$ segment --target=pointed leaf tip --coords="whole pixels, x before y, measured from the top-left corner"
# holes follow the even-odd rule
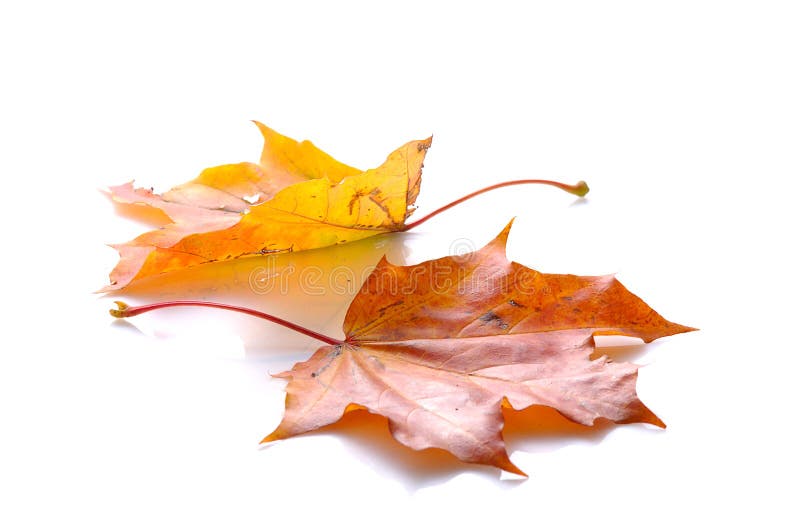
[[[497,245],[501,245],[504,253],[507,245],[507,242],[510,231],[516,218],[517,217],[513,217],[507,224],[499,234],[486,246],[487,248],[490,246],[494,247]]]
[[[518,475],[526,479],[530,476],[513,463],[507,455],[505,455],[499,460],[495,464],[490,464],[510,473]]]
[[[502,237],[507,240],[508,235],[516,219],[516,216],[510,219],[510,220],[498,236],[498,238]]]
[[[263,438],[258,444],[265,444],[284,439],[289,436],[281,431],[279,427],[271,433]]]

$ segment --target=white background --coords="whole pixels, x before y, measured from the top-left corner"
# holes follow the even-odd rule
[[[795,2],[405,2],[366,3],[21,2],[0,7],[0,157],[2,161],[2,353],[0,363],[0,525],[3,530],[249,530],[447,527],[631,530],[740,526],[777,530],[797,527],[797,272],[797,183],[800,176],[800,16]],[[517,419],[505,436],[513,459],[531,478],[507,478],[491,468],[465,465],[438,452],[411,452],[392,440],[382,419],[363,416],[328,431],[258,447],[282,416],[284,382],[269,376],[308,356],[318,343],[252,318],[205,309],[171,310],[116,323],[106,312],[112,301],[91,293],[105,284],[117,254],[103,244],[129,240],[144,227],[117,214],[100,189],[130,180],[161,190],[192,178],[205,166],[257,159],[261,143],[253,118],[296,138],[307,138],[351,166],[373,167],[402,142],[434,134],[418,202],[420,214],[482,186],[514,177],[587,179],[592,189],[585,202],[549,188],[531,186],[497,191],[459,207],[414,231],[337,249],[282,258],[281,267],[338,261],[364,269],[386,252],[394,262],[415,262],[448,254],[456,241],[483,245],[516,215],[509,256],[542,271],[585,274],[613,273],[668,318],[702,330],[612,352],[645,364],[638,387],[642,399],[669,424],[666,432],[638,425],[582,430]],[[249,263],[214,284],[127,295],[131,302],[191,296],[250,304],[336,336],[351,295],[253,294],[246,281]]]

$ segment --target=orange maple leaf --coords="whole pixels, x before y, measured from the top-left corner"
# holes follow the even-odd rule
[[[637,365],[595,356],[594,335],[628,335],[647,341],[695,329],[667,321],[610,275],[596,277],[544,274],[508,260],[504,251],[511,223],[491,243],[471,255],[446,257],[412,266],[393,266],[384,258],[368,278],[350,306],[344,322],[345,340],[336,340],[255,311],[205,302],[172,302],[132,308],[122,305],[111,314],[122,318],[165,306],[188,304],[226,307],[264,317],[330,344],[317,350],[311,358],[276,376],[288,379],[284,419],[262,442],[269,442],[311,431],[338,421],[348,411],[361,408],[388,418],[392,435],[410,449],[439,448],[447,450],[462,461],[489,465],[524,475],[508,458],[502,435],[504,404],[518,411],[534,405],[550,406],[574,422],[590,426],[600,417],[616,423],[644,422],[663,427],[663,422],[640,401],[636,393]]]
[[[104,291],[120,289],[137,279],[212,262],[262,254],[311,249],[349,242],[402,228],[419,192],[422,164],[432,139],[412,141],[392,152],[381,166],[372,170],[362,171],[339,162],[308,141],[298,142],[256,122],[264,137],[264,146],[259,164],[249,163],[230,164],[206,169],[195,179],[159,195],[147,189],[134,189],[132,183],[111,187],[112,198],[119,203],[144,204],[162,211],[173,222],[162,228],[145,233],[128,243],[112,246],[120,253],[120,260],[110,275],[110,283]]]
[[[415,208],[413,204],[419,194],[423,161],[432,139],[411,141],[391,153],[382,165],[372,170],[362,171],[337,161],[308,141],[298,142],[256,122],[264,138],[264,146],[259,164],[251,163],[228,164],[207,169],[197,178],[159,195],[148,189],[134,189],[132,183],[111,187],[111,197],[118,203],[150,206],[164,213],[172,222],[159,229],[145,233],[127,243],[113,246],[120,253],[120,260],[110,275],[110,283],[103,291],[119,290],[136,280],[203,264],[257,255],[306,250],[347,243],[383,233],[408,230],[441,212],[478,194],[504,186],[532,183],[552,185],[582,197],[589,191],[585,182],[571,185],[545,180],[529,179],[503,182],[477,191],[451,203],[410,224],[405,221]]]

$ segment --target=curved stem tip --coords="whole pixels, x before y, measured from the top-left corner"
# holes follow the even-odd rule
[[[565,191],[580,197],[584,196],[589,192],[589,188],[586,182],[582,180],[575,184],[571,185],[555,181],[534,179],[517,180],[507,181],[492,185],[478,190],[435,210],[422,218],[404,226],[400,231],[407,231],[414,228],[435,216],[465,201],[489,191],[500,188],[517,185],[528,184],[540,184],[557,187]]]
[[[121,301],[114,301],[118,308],[109,310],[110,314],[116,318],[125,318],[132,317],[147,312],[163,308],[179,306],[196,306],[209,307],[239,312],[272,322],[310,337],[331,345],[337,345],[342,343],[342,341],[316,332],[291,322],[266,313],[240,306],[204,301],[199,301],[188,300],[184,301],[172,301],[156,303],[132,307]]]

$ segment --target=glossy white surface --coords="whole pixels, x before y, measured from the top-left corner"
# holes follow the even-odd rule
[[[229,2],[218,7],[140,2],[126,6],[81,2],[28,4],[0,8],[3,83],[0,94],[3,189],[2,321],[4,346],[0,358],[0,530],[242,530],[501,527],[524,524],[537,529],[653,530],[737,525],[774,530],[796,528],[797,437],[793,428],[797,406],[796,299],[800,102],[798,8],[792,2],[628,2],[490,3],[448,6],[406,1],[380,4]],[[634,425],[595,430],[512,429],[505,435],[514,462],[531,475],[526,482],[433,453],[414,453],[393,441],[381,419],[369,418],[262,448],[257,444],[281,419],[284,381],[269,377],[311,354],[317,342],[248,317],[203,309],[169,310],[121,322],[107,316],[112,299],[91,294],[105,283],[117,254],[102,244],[129,240],[145,227],[119,216],[98,189],[132,179],[160,190],[193,177],[205,166],[258,158],[261,140],[251,118],[297,138],[307,138],[348,164],[372,168],[404,141],[434,134],[418,202],[420,215],[482,186],[514,177],[586,179],[592,189],[585,201],[536,186],[495,191],[438,217],[414,231],[330,250],[279,258],[274,268],[305,268],[333,258],[361,272],[386,252],[392,261],[413,263],[486,242],[516,215],[508,249],[513,259],[543,271],[585,274],[617,273],[621,281],[669,319],[701,328],[700,332],[660,340],[647,347],[605,349],[646,364],[638,386],[641,397],[670,427],[665,431]],[[246,279],[261,263],[253,260],[210,290],[194,284],[157,297],[205,297],[256,306],[335,336],[352,294],[254,293]],[[142,294],[127,301],[146,301],[157,296]]]

